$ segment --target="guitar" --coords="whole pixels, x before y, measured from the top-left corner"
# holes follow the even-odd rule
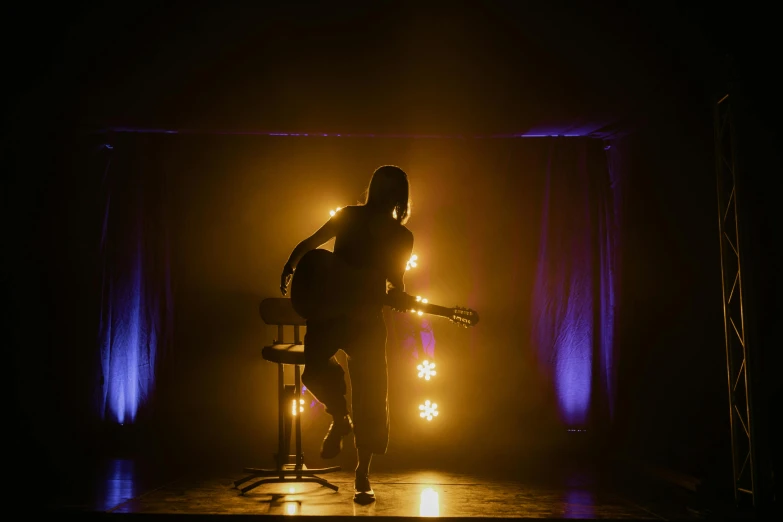
[[[430,303],[425,299],[402,292],[394,291],[388,293],[384,291],[368,292],[366,288],[379,288],[378,273],[366,270],[359,270],[349,266],[330,251],[323,249],[313,249],[305,254],[298,263],[291,282],[290,294],[293,308],[304,319],[325,320],[367,309],[376,309],[386,305],[397,311],[431,315],[443,317],[458,325],[465,327],[475,326],[479,320],[479,315],[475,310],[461,307],[446,307]]]

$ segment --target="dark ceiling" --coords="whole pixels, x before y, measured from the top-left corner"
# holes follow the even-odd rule
[[[618,6],[605,2],[317,2],[253,2],[167,3],[165,8],[142,2],[119,2],[78,7],[14,8],[15,34],[5,34],[16,96],[8,99],[20,120],[92,127],[266,132],[277,131],[430,134],[575,134],[605,137],[628,131],[661,108],[709,100],[722,86],[719,58],[728,52],[756,54],[763,33],[751,24],[771,25],[758,13],[750,18],[734,9],[712,13],[665,2]],[[743,27],[752,31],[752,40],[742,36]]]

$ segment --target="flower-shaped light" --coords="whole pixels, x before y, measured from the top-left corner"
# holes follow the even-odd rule
[[[430,380],[432,376],[436,376],[436,372],[434,369],[436,364],[426,360],[422,362],[424,363],[418,365],[417,368],[419,370],[418,375],[419,379],[423,377],[426,380]]]
[[[425,418],[430,422],[434,417],[438,416],[437,404],[433,403],[429,400],[426,400],[424,404],[419,406],[420,413],[420,417]]]

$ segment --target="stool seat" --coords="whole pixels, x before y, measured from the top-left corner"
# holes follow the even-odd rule
[[[262,356],[264,359],[274,363],[296,365],[305,365],[304,345],[299,343],[277,343],[262,347]]]

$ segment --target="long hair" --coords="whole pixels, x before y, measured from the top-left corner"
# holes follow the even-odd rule
[[[410,186],[408,176],[401,168],[391,165],[384,165],[376,169],[373,174],[366,193],[365,205],[384,211],[392,212],[396,220],[401,224],[405,224],[409,218],[411,209],[410,192]]]

